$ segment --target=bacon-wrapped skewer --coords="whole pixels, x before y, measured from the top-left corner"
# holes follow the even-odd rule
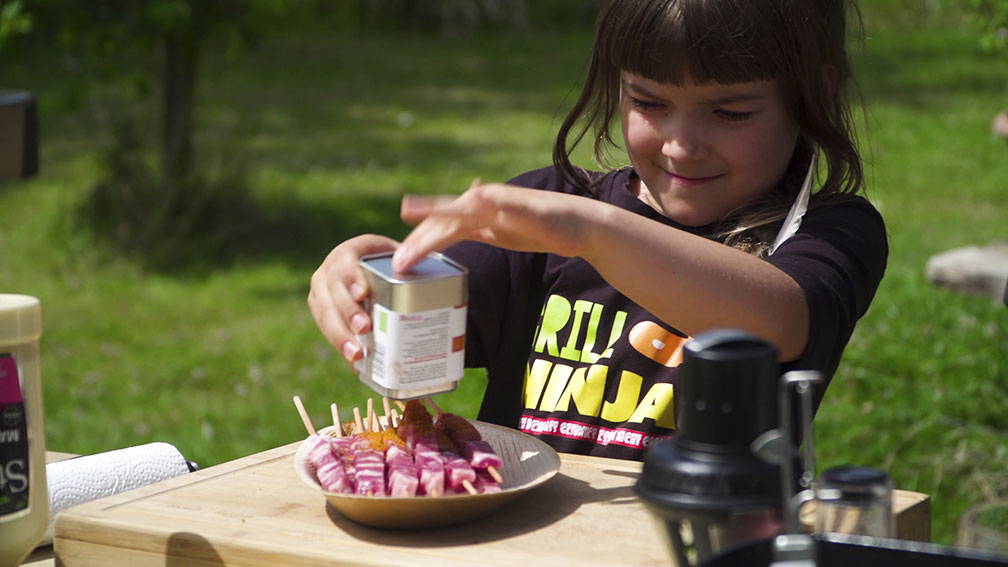
[[[387,490],[390,496],[416,496],[419,483],[419,472],[411,452],[403,445],[390,444],[386,450],[385,461],[388,469]]]
[[[424,406],[417,401],[406,402],[399,428],[399,433],[413,451],[418,464],[422,463],[431,467],[428,471],[426,480],[424,476],[424,468],[421,468],[421,482],[428,494],[434,495],[438,494],[436,484],[440,480],[443,484],[442,492],[467,492],[471,494],[478,493],[472,483],[475,479],[475,473],[465,459],[455,453],[449,439],[434,427],[433,418]],[[439,460],[443,466],[439,469],[434,462]]]
[[[445,472],[446,492],[461,494],[463,493],[476,494],[479,492],[474,485],[476,478],[476,472],[464,457],[453,452],[443,452],[445,460]]]
[[[434,496],[439,496],[445,493],[445,476],[444,459],[437,447],[432,418],[427,410],[417,402],[413,401],[407,403],[403,409],[403,416],[396,431],[413,452],[415,462],[419,470],[419,493]]]
[[[439,453],[427,450],[414,451],[414,461],[419,473],[417,494],[433,496],[440,496],[444,494],[445,478],[445,472],[443,459]]]
[[[467,459],[474,469],[486,471],[492,479],[498,483],[503,481],[499,471],[503,466],[503,461],[489,444],[483,440],[477,429],[467,420],[459,416],[441,410],[433,400],[426,400],[433,406],[437,413],[435,428],[444,432],[449,438],[460,454]]]
[[[392,496],[416,496],[419,480],[419,472],[412,453],[406,446],[405,442],[399,437],[395,430],[390,428],[374,433],[369,434],[379,443],[384,445],[386,473],[386,483],[387,493]]]
[[[308,454],[308,459],[315,469],[316,476],[323,489],[330,492],[343,493],[353,493],[353,485],[345,470],[343,462],[335,452],[332,439],[326,436],[316,434],[308,438],[311,447]]]
[[[485,470],[476,470],[476,480],[474,483],[474,487],[481,493],[490,493],[501,492],[502,488],[499,482],[495,479]]]
[[[372,436],[365,434],[355,435],[351,446],[353,452],[353,464],[355,475],[356,485],[354,493],[360,495],[369,495],[382,496],[386,495],[385,484],[385,456],[383,451],[375,447],[375,441]]]
[[[373,402],[367,404],[367,416],[364,420],[359,409],[354,408],[354,422],[341,423],[336,405],[331,405],[334,427],[325,435],[316,432],[296,395],[294,401],[309,434],[306,459],[323,489],[330,492],[375,496],[408,496],[499,492],[501,488],[498,480],[493,477],[501,462],[468,421],[438,409],[436,422],[425,406],[416,400],[400,405],[404,412],[400,420],[394,415],[387,400],[384,401],[385,418],[379,418],[375,412]],[[352,435],[344,436],[344,430],[355,431]]]
[[[316,476],[323,489],[327,491],[341,493],[352,493],[354,489],[354,480],[352,474],[348,474],[341,454],[345,447],[345,443],[337,444],[333,438],[318,434],[311,422],[298,396],[294,396],[293,401],[309,435],[308,442],[310,446],[308,453],[308,459],[315,469]]]

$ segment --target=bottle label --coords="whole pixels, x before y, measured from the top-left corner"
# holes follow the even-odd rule
[[[465,306],[449,307],[405,314],[393,311],[379,304],[374,304],[372,316],[374,321],[372,360],[372,379],[377,383],[388,388],[420,388],[440,385],[460,380],[462,376],[464,363]]]
[[[21,381],[16,359],[10,353],[0,353],[0,519],[28,508],[29,502],[29,448],[27,432],[27,421]]]

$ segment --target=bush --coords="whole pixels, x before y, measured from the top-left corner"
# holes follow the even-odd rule
[[[133,121],[121,120],[113,128],[113,143],[100,154],[104,172],[79,212],[80,227],[91,231],[98,241],[152,269],[163,270],[219,265],[231,259],[235,243],[250,235],[262,218],[246,189],[246,169],[241,159],[229,158],[231,163],[214,173],[196,167],[187,178],[172,186],[166,185],[157,173],[153,157]]]

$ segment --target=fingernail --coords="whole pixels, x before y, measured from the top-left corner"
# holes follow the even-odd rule
[[[341,350],[343,355],[348,362],[353,362],[355,358],[359,353],[360,349],[359,345],[353,341],[347,340],[343,345]]]
[[[355,282],[350,287],[350,293],[352,297],[355,301],[361,300],[364,293],[364,288],[359,284]]]
[[[400,246],[393,255],[392,262],[393,270],[397,271],[401,271],[401,267],[405,262],[409,254],[409,249],[404,246]]]
[[[368,324],[368,319],[363,313],[357,313],[352,316],[351,321],[351,326],[355,332],[359,334],[364,331]]]

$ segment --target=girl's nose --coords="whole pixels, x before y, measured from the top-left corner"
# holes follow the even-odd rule
[[[702,159],[707,155],[707,148],[701,128],[687,120],[672,120],[667,124],[664,133],[664,140],[661,151],[663,155],[673,160],[686,161]]]

